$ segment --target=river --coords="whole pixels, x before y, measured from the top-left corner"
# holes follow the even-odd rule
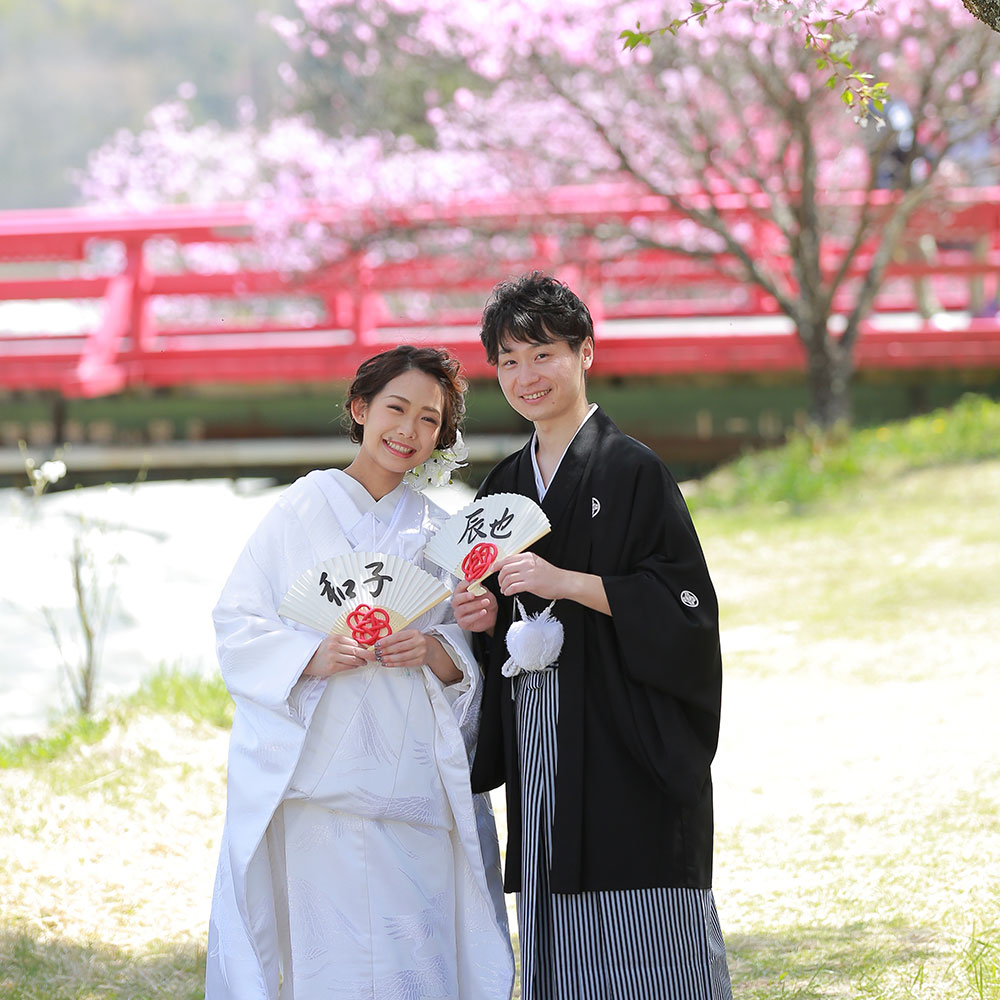
[[[83,643],[72,571],[74,540],[78,538],[85,558],[84,579],[94,581],[102,600],[110,601],[96,690],[97,707],[111,697],[128,693],[161,665],[207,674],[216,670],[211,610],[238,555],[251,532],[284,488],[266,480],[201,480],[83,488],[33,497],[28,490],[0,489],[0,739],[39,733],[73,705],[64,663],[78,662]],[[433,499],[447,510],[456,511],[474,495],[467,486],[432,490]]]

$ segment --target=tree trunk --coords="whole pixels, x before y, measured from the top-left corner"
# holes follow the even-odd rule
[[[810,399],[810,420],[823,431],[829,430],[839,424],[849,423],[851,416],[850,386],[853,368],[850,352],[842,349],[839,340],[829,334],[824,321],[805,328],[800,324],[797,331],[807,353],[807,382]]]

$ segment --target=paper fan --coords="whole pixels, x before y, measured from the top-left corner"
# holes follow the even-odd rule
[[[287,593],[278,609],[280,615],[327,633],[350,635],[365,646],[401,629],[448,596],[451,592],[443,583],[424,570],[397,556],[373,552],[355,553],[328,558],[300,576]]]
[[[481,592],[474,585],[490,574],[490,568],[495,560],[523,551],[548,532],[551,527],[547,516],[535,502],[524,496],[512,493],[498,493],[486,496],[467,505],[449,518],[424,549],[424,557],[447,570],[453,575],[470,582],[470,591]]]

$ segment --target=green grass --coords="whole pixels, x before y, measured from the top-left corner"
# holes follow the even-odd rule
[[[80,715],[74,715],[60,724],[53,732],[44,736],[18,740],[10,740],[0,743],[0,769],[25,766],[55,760],[76,748],[100,742],[109,730],[110,720],[106,717],[98,718]]]
[[[727,942],[736,1000],[815,1000],[833,996],[877,1000],[995,1000],[999,997],[998,950],[1000,935],[996,932],[974,932],[967,941],[956,946],[953,959],[938,973],[927,971],[935,956],[934,929],[895,921],[886,923],[872,919],[833,927],[808,925],[784,928],[777,932],[731,936]]]
[[[194,721],[228,729],[232,722],[234,704],[219,675],[207,677],[162,666],[155,673],[144,679],[138,690],[126,698],[112,702],[99,713],[91,716],[74,714],[59,724],[52,732],[42,736],[0,742],[0,769],[26,766],[54,761],[87,746],[99,743],[107,734],[113,721],[126,726],[141,712],[182,716]]]
[[[881,480],[917,469],[1000,457],[1000,402],[970,393],[949,409],[857,432],[834,431],[824,435],[814,431],[793,433],[782,447],[747,455],[709,475],[691,491],[690,503],[694,510],[765,504],[784,504],[786,509],[800,511],[804,506],[841,496],[861,481]]]
[[[205,963],[204,950],[193,946],[160,945],[141,956],[97,942],[43,941],[27,929],[0,931],[0,999],[5,1000],[159,1000],[202,1000]]]
[[[152,712],[185,716],[195,722],[203,722],[222,728],[229,728],[232,723],[234,704],[221,678],[217,673],[207,677],[182,672],[176,669],[163,667],[144,681],[138,691],[124,703],[130,709],[142,708]]]
[[[970,941],[961,954],[958,965],[960,971],[976,1000],[991,1000],[1000,996],[1000,933],[985,931],[973,933]]]

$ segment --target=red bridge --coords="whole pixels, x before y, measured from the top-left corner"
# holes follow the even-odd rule
[[[450,345],[472,376],[491,375],[478,344],[477,325],[483,302],[497,279],[536,268],[560,275],[582,294],[595,316],[602,374],[680,374],[797,371],[805,360],[791,324],[772,298],[689,257],[649,248],[606,259],[599,238],[601,224],[679,222],[665,200],[606,188],[558,190],[540,198],[414,207],[379,221],[382,229],[483,232],[481,247],[492,248],[497,234],[508,233],[515,248],[475,256],[437,255],[381,264],[364,251],[304,276],[238,264],[237,253],[252,248],[253,218],[247,206],[176,207],[145,214],[124,215],[78,209],[0,213],[0,390],[54,392],[68,398],[114,394],[128,388],[339,380],[350,378],[360,360],[389,343],[426,342]],[[1000,369],[1000,321],[995,317],[1000,254],[1000,189],[954,191],[947,203],[923,212],[912,224],[906,259],[895,262],[859,338],[856,354],[859,369]],[[757,228],[762,256],[776,244],[744,198],[734,196],[728,210]],[[863,251],[855,259],[848,277],[863,276],[871,258]],[[336,210],[324,207],[309,217],[336,227]],[[834,306],[841,314],[851,307],[849,279]]]

